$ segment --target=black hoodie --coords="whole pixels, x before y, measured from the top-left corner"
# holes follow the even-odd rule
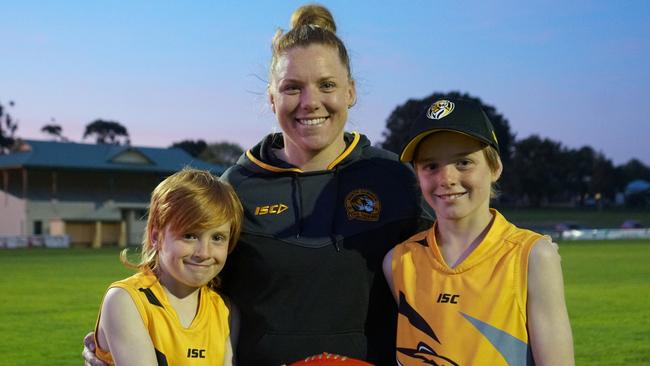
[[[237,353],[239,365],[278,365],[292,362],[314,354],[329,352],[367,360],[379,365],[394,365],[395,355],[396,306],[381,271],[382,259],[387,251],[422,228],[431,226],[430,217],[421,212],[419,191],[411,169],[398,161],[395,154],[370,146],[368,139],[357,133],[345,133],[347,148],[325,171],[304,172],[275,157],[272,150],[282,148],[283,139],[279,133],[270,135],[240,158],[236,165],[225,172],[222,178],[233,186],[242,201],[245,216],[242,235],[223,272],[223,289],[240,309],[241,321]]]

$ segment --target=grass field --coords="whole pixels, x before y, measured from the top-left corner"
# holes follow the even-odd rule
[[[93,250],[89,249],[51,250],[0,250],[0,267],[4,274],[0,279],[0,365],[80,365],[81,338],[93,327],[99,304],[108,283],[132,273],[118,262],[116,249]],[[567,300],[575,341],[576,360],[578,365],[650,365],[650,241],[609,242],[572,242],[560,243],[566,287]]]

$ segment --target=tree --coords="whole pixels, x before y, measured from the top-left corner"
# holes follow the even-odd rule
[[[6,111],[4,106],[0,102],[0,154],[4,154],[8,153],[10,149],[14,144],[15,140],[16,140],[15,135],[18,125],[17,121]],[[12,107],[16,104],[12,101],[8,102],[9,107]]]
[[[212,143],[208,144],[207,148],[200,154],[199,158],[204,161],[215,164],[220,164],[228,166],[234,165],[238,159],[244,152],[243,148],[239,144],[223,141],[222,142]]]
[[[584,200],[590,192],[590,185],[593,178],[596,153],[590,146],[584,146],[576,150],[568,150],[564,153],[565,171],[561,177],[564,181],[564,186],[569,200],[577,201],[580,206],[584,205]]]
[[[183,140],[179,142],[176,142],[171,145],[172,148],[179,148],[185,151],[193,157],[198,157],[205,151],[207,147],[207,143],[203,140]]]
[[[66,137],[62,135],[62,127],[57,124],[53,124],[57,121],[53,118],[51,120],[52,123],[44,125],[41,129],[41,133],[42,132],[53,137],[56,141],[60,141],[62,142],[69,141]]]
[[[566,154],[561,144],[546,138],[542,140],[537,134],[515,143],[511,167],[513,183],[508,193],[513,194],[521,200],[526,201],[533,206],[538,207],[544,202],[552,200],[562,193],[564,189],[564,182],[562,177],[566,176],[565,172],[566,166],[564,162]]]
[[[607,159],[603,153],[597,152],[590,146],[584,146],[576,150],[570,149],[565,152],[564,164],[565,168],[560,178],[567,190],[573,198],[577,197],[580,205],[585,205],[585,199],[589,197],[604,200],[597,203],[606,202],[614,202],[616,193],[622,190],[620,186],[620,168],[615,168],[611,160]]]
[[[130,141],[128,132],[126,128],[118,122],[112,121],[106,121],[98,119],[86,125],[83,137],[84,139],[89,136],[94,135],[98,144],[115,144],[119,145],[121,141],[124,145],[130,145]]]
[[[422,99],[410,99],[404,104],[396,107],[387,119],[386,125],[386,129],[381,135],[386,139],[379,145],[383,148],[394,152],[399,153],[406,142],[408,133],[412,122],[429,106],[435,101],[441,99],[465,99],[473,101],[481,106],[494,126],[495,131],[499,144],[501,156],[504,165],[508,165],[510,161],[512,150],[512,146],[515,137],[510,131],[509,121],[497,111],[495,107],[485,104],[477,97],[472,96],[466,93],[462,94],[459,92],[455,92],[444,93],[436,92]]]
[[[617,173],[619,180],[617,187],[621,192],[628,183],[634,180],[638,179],[642,179],[650,182],[650,167],[645,166],[642,162],[637,159],[630,159],[627,163],[617,167]]]
[[[612,201],[614,200],[616,192],[616,179],[614,166],[611,160],[606,158],[603,153],[597,153],[594,157],[594,161],[592,177],[590,184],[590,192],[594,197],[598,197]],[[600,202],[598,202],[599,206]]]

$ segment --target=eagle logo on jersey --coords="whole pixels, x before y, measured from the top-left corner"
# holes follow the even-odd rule
[[[431,105],[427,112],[427,116],[429,119],[438,120],[443,118],[453,112],[455,105],[453,102],[446,100],[438,100]]]
[[[448,358],[438,354],[430,347],[424,342],[419,342],[416,349],[409,349],[397,347],[397,351],[403,354],[408,356],[412,359],[421,360],[422,364],[438,366],[459,366],[459,364]],[[397,359],[398,365],[402,366],[405,365],[398,360]]]
[[[423,364],[438,366],[460,366],[457,362],[450,358],[437,353],[433,347],[420,340],[415,348],[397,347],[398,353],[407,357],[412,360],[421,360]],[[430,343],[435,344],[434,342],[441,344],[435,332],[426,321],[408,302],[404,293],[400,291],[399,295],[398,314],[405,317],[411,325],[423,333],[428,335]],[[398,360],[399,366],[403,364]]]
[[[366,221],[378,221],[381,209],[381,203],[377,196],[371,191],[364,189],[357,189],[348,194],[345,199],[345,206],[348,217],[349,220],[356,219]]]

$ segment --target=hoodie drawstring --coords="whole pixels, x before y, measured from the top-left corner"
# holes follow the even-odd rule
[[[301,238],[304,223],[304,219],[303,214],[304,210],[303,201],[303,190],[300,175],[299,173],[294,173],[292,178],[295,191],[294,202],[296,209],[296,232],[295,236],[297,240]],[[339,243],[344,238],[335,232],[336,226],[336,215],[339,208],[340,190],[340,181],[338,168],[334,168],[334,178],[333,176],[335,191],[335,203],[336,205],[330,215],[330,239],[337,252],[341,252]]]
[[[339,206],[340,186],[339,171],[338,167],[335,167],[334,170],[335,194],[335,205],[330,222],[330,233],[331,239],[335,248],[337,252],[340,252],[340,248],[338,244],[340,236],[335,232],[336,214],[338,210]]]
[[[304,212],[303,204],[302,189],[301,180],[297,172],[293,176],[297,192],[298,198],[297,196],[298,204],[296,205],[297,211],[297,227],[296,238],[299,239],[302,233],[303,219],[303,210]]]

